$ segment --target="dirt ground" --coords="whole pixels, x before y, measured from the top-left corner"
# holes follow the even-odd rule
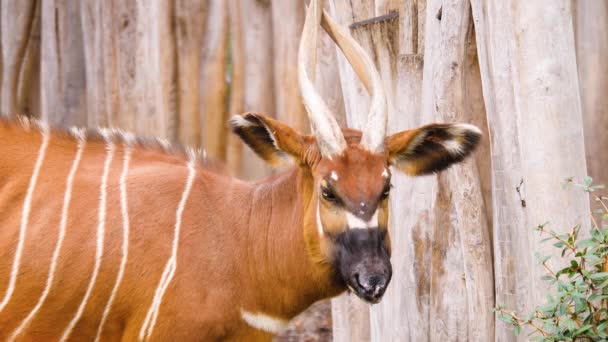
[[[274,339],[275,342],[293,342],[297,341],[312,342],[332,342],[332,329],[331,306],[330,300],[324,300],[316,303],[307,310],[292,320],[284,333]]]

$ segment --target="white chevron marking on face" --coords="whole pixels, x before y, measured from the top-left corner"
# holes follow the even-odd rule
[[[346,213],[347,220],[348,226],[349,229],[358,228],[373,228],[378,227],[378,210],[376,210],[369,221],[365,221],[357,216],[349,212]]]

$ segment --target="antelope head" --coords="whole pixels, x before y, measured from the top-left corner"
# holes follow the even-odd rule
[[[466,124],[432,124],[386,136],[387,115],[386,100],[381,80],[373,62],[348,32],[334,21],[316,0],[312,0],[309,5],[299,48],[298,65],[299,85],[311,126],[312,135],[303,135],[282,123],[257,113],[248,113],[231,118],[232,129],[262,158],[273,165],[291,159],[301,169],[305,184],[301,190],[304,204],[303,231],[311,260],[317,264],[329,265],[337,283],[348,288],[365,301],[375,304],[381,299],[391,279],[392,271],[390,260],[391,247],[388,231],[388,203],[391,187],[391,168],[411,176],[427,175],[443,170],[467,157],[478,144],[481,134],[477,127]],[[321,25],[341,50],[370,94],[371,100],[367,123],[363,132],[340,128],[330,110],[315,90],[312,79],[315,68],[317,33]]]

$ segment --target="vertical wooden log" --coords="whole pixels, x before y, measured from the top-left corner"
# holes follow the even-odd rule
[[[607,95],[608,91],[608,46],[608,3],[604,1],[579,0],[572,2],[575,11],[574,26],[578,68],[585,135],[585,142],[588,172],[598,184],[604,184],[608,186],[608,153],[605,148],[608,144],[608,100]]]
[[[137,70],[136,46],[137,40],[137,26],[138,14],[137,5],[133,0],[128,2],[117,0],[110,3],[111,13],[110,27],[111,35],[107,41],[103,40],[104,47],[109,50],[107,54],[108,58],[105,62],[106,66],[110,68],[107,87],[115,95],[110,98],[110,116],[107,121],[110,125],[134,131],[136,130],[137,114],[137,89],[136,84],[138,75]],[[114,75],[112,70],[116,70]]]
[[[484,102],[483,93],[477,49],[474,26],[472,20],[469,25],[473,26],[467,33],[466,54],[464,65],[464,92],[466,95],[464,99],[465,105],[464,113],[470,118],[470,122],[482,130],[482,140],[477,149],[474,155],[475,162],[479,176],[480,187],[482,192],[487,223],[487,233],[491,241],[493,241],[493,232],[492,225],[493,219],[491,169],[490,132],[489,132],[485,107]]]
[[[113,72],[116,61],[113,55],[113,34],[116,30],[112,23],[119,23],[121,20],[111,21],[112,6],[110,1],[103,2],[95,0],[82,0],[81,5],[81,17],[85,62],[86,88],[86,99],[87,127],[101,127],[108,126],[113,111],[117,109],[117,101],[110,96],[114,93],[113,87],[116,76]]]
[[[317,68],[315,78],[315,85],[316,89],[322,96],[329,108],[335,116],[341,127],[347,127],[344,101],[338,68],[336,68],[337,62],[336,48],[335,45],[329,36],[325,34],[319,34],[320,40],[317,47]],[[307,118],[306,122],[307,128],[303,131],[308,132],[310,129]],[[325,5],[329,11],[329,4],[327,3]]]
[[[40,68],[41,38],[41,3],[37,0],[32,24],[29,32],[29,36],[20,71],[17,91],[18,95],[16,113],[29,116],[40,117]]]
[[[231,59],[229,111],[229,115],[239,114],[244,111],[244,96],[245,86],[244,71],[245,67],[244,34],[242,27],[241,14],[242,9],[240,0],[229,0],[228,4],[229,8],[230,40],[230,53]],[[233,134],[228,134],[227,138],[226,155],[226,161],[229,168],[234,174],[239,174],[242,167],[243,144],[237,136]]]
[[[179,0],[173,3],[174,8],[173,29],[175,33],[175,41],[176,85],[177,91],[176,95],[177,133],[178,140],[187,145],[198,147],[201,143],[201,98],[202,92],[200,88],[201,84],[201,71],[204,67],[205,60],[201,58],[203,51],[203,40],[206,24],[206,12],[207,2],[203,0]],[[221,94],[217,94],[221,102]]]
[[[91,116],[88,121],[88,126],[107,125],[134,131],[140,134],[160,136],[173,139],[177,138],[176,114],[176,75],[174,35],[171,19],[174,14],[173,8],[166,2],[158,0],[150,1],[87,1],[82,2],[82,29],[85,36],[86,69],[87,85],[87,106]]]
[[[244,102],[243,107],[244,111],[254,111],[264,113],[271,116],[275,115],[274,96],[275,91],[274,85],[272,43],[272,22],[270,5],[268,1],[250,0],[245,0],[241,2],[240,24],[243,32],[244,70]],[[244,148],[243,153],[241,176],[247,179],[256,179],[270,174],[271,170],[250,148]]]
[[[64,126],[70,125],[83,126],[87,124],[85,94],[86,84],[84,51],[82,29],[80,18],[80,1],[68,0],[42,0],[41,15],[42,48],[41,53],[41,116],[45,121]]]
[[[431,302],[429,336],[432,341],[448,340],[457,336],[465,340],[490,341],[494,339],[494,314],[492,308],[494,304],[494,287],[492,273],[492,250],[479,175],[474,159],[469,159],[463,163],[455,166],[437,175],[437,195],[434,205],[434,224],[432,228],[433,253],[431,259]],[[465,80],[467,39],[472,29],[469,2],[465,0],[448,2],[430,0],[427,5],[425,64],[422,99],[422,113],[433,113],[434,121],[453,122],[472,122],[471,113],[467,113]],[[436,15],[440,10],[442,14],[440,20]]]
[[[297,59],[300,37],[304,22],[304,2],[300,0],[293,1],[271,1],[272,22],[273,60],[274,67],[275,99],[276,117],[293,128],[301,132],[307,132],[309,125],[300,94],[297,75]]]
[[[586,174],[582,122],[572,27],[572,14],[569,1],[483,1],[473,0],[472,4],[488,121],[492,134],[492,172],[495,279],[496,302],[518,311],[528,312],[544,298],[545,286],[540,280],[545,271],[534,260],[534,251],[549,255],[555,254],[553,247],[538,243],[541,237],[533,232],[533,227],[551,220],[551,229],[563,231],[584,220],[589,209],[587,197],[577,189],[561,190],[560,183],[568,176],[580,178]],[[496,341],[516,341],[507,324],[496,322]],[[525,333],[518,340],[525,340]]]
[[[36,10],[39,1],[33,0],[17,1],[5,0],[0,3],[0,20],[1,26],[2,58],[0,71],[1,75],[0,106],[0,115],[13,115],[19,110],[18,99],[19,80],[28,44],[32,36],[32,28],[34,27]]]
[[[138,16],[136,21],[135,50],[135,62],[136,72],[135,89],[136,128],[138,132],[156,136],[166,137],[175,140],[177,135],[176,112],[175,56],[174,33],[172,29],[171,18],[174,14],[168,2],[160,0],[137,0],[135,12]]]
[[[228,110],[227,97],[228,86],[227,81],[227,74],[229,26],[228,5],[224,0],[213,0],[208,3],[208,12],[207,25],[203,44],[202,59],[202,67],[200,93],[201,101],[201,143],[209,156],[222,160],[226,160],[226,142],[230,133],[227,129]]]

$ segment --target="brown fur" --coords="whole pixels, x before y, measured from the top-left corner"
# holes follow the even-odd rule
[[[331,159],[321,158],[312,137],[301,135],[279,122],[257,115],[250,118],[256,127],[264,126],[264,131],[243,129],[239,134],[266,160],[274,162],[280,152],[289,155],[299,166],[260,182],[248,183],[213,172],[203,165],[196,165],[196,177],[184,211],[175,276],[165,294],[151,340],[184,340],[269,341],[271,334],[252,328],[241,319],[240,308],[288,320],[317,300],[337,295],[346,289],[331,264],[332,249],[331,236],[347,228],[339,211],[352,210],[360,201],[380,210],[379,229],[387,229],[388,201],[380,197],[385,185],[381,174],[391,158],[365,151],[358,144],[360,132],[344,130],[348,146],[344,154]],[[102,334],[102,340],[136,340],[171,250],[175,212],[188,175],[187,163],[183,155],[167,153],[161,149],[137,144],[133,151],[127,184],[130,225],[129,256],[123,280]],[[100,181],[106,152],[105,142],[92,138],[87,143],[74,183],[66,235],[49,297],[20,339],[36,341],[57,339],[72,318],[84,295],[94,264]],[[32,309],[43,290],[52,253],[56,243],[67,176],[76,152],[76,141],[68,135],[53,131],[33,199],[30,217],[16,289],[7,307],[0,314],[0,340],[6,339]],[[22,205],[41,141],[41,133],[35,129],[27,130],[13,122],[0,124],[0,296],[6,292],[19,233]],[[108,181],[108,199],[104,253],[98,278],[83,315],[71,335],[72,341],[94,338],[117,274],[121,258],[122,228],[119,186],[124,147],[119,138]],[[329,180],[343,202],[340,208],[319,198],[319,185]],[[320,236],[316,224],[316,209],[319,200],[326,232]],[[405,144],[389,139],[387,145],[392,156],[394,146]],[[278,146],[259,133],[270,132]],[[340,178],[336,182],[327,177],[335,170]]]

